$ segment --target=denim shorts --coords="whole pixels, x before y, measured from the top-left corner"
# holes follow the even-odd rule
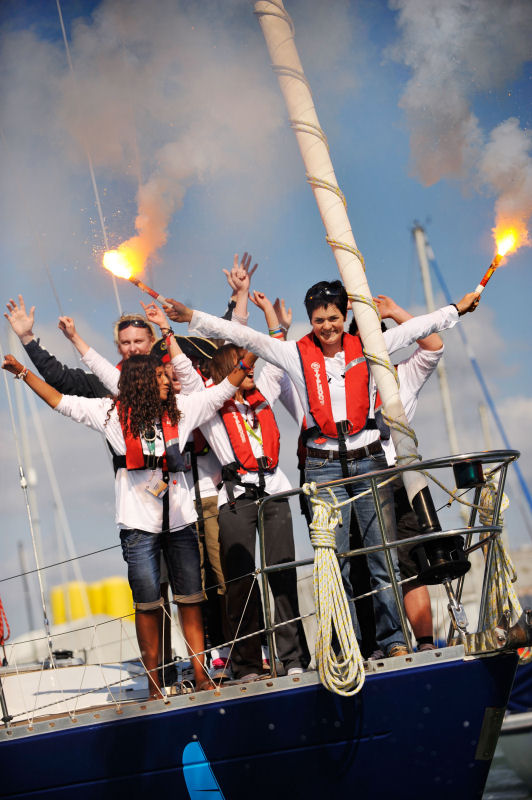
[[[178,531],[165,534],[151,533],[136,529],[121,529],[120,536],[123,556],[128,566],[128,578],[136,610],[149,610],[162,605],[160,586],[160,557],[162,551],[167,564],[170,583],[175,602],[193,604],[203,601],[204,597],[202,587],[200,567],[200,557],[197,532],[194,526],[188,526]]]

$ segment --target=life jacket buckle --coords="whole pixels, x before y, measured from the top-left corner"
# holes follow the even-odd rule
[[[156,470],[158,466],[158,457],[154,453],[145,454],[145,468],[151,470]]]
[[[257,457],[257,462],[259,470],[263,471],[271,469],[272,461],[270,457],[264,455],[264,456]]]
[[[338,433],[344,436],[351,435],[354,428],[353,423],[347,419],[336,422],[336,426]]]

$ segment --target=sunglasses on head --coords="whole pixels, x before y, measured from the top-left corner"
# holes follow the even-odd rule
[[[305,301],[310,301],[316,298],[331,297],[339,297],[342,293],[343,287],[339,287],[335,289],[331,289],[326,287],[320,289],[314,294],[306,296]]]
[[[121,331],[130,326],[141,328],[149,329],[149,325],[146,321],[142,319],[135,318],[133,319],[124,319],[118,323],[118,331]]]

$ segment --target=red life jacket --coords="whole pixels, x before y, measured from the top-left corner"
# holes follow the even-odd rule
[[[323,435],[332,438],[338,438],[337,428],[333,416],[332,407],[323,353],[312,332],[296,342],[301,361],[306,387],[310,412]],[[346,415],[350,426],[348,435],[354,435],[366,427],[370,416],[371,406],[369,388],[369,370],[359,337],[345,333],[342,338],[346,364],[345,375]],[[377,404],[381,403],[377,395]]]
[[[209,452],[211,448],[199,427],[192,432],[193,441],[188,441],[184,449],[196,457],[199,456],[205,455]]]
[[[273,471],[278,466],[280,443],[280,435],[273,411],[259,390],[255,388],[245,393],[245,398],[251,407],[259,422],[262,436],[262,446],[267,466],[260,465],[253,453],[243,417],[238,410],[233,399],[226,401],[219,411],[230,440],[240,474],[247,472]]]
[[[184,460],[179,450],[179,443],[178,426],[172,424],[166,411],[164,413],[161,422],[165,447],[165,452],[161,462],[158,456],[159,465],[163,470],[171,472],[182,471],[186,469]],[[129,470],[152,468],[150,461],[150,455],[143,452],[141,437],[134,437],[129,430],[125,432],[123,423],[120,418],[120,405],[117,401],[116,407],[120,420],[126,446],[125,467]]]

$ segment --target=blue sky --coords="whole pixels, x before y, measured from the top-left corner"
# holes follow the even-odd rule
[[[2,2],[2,40],[1,73],[3,105],[0,146],[3,178],[0,245],[3,301],[21,292],[37,308],[35,330],[47,347],[74,365],[77,361],[56,328],[58,305],[76,320],[80,331],[110,358],[115,357],[109,328],[118,313],[108,274],[99,266],[103,243],[84,149],[92,156],[110,243],[116,245],[134,233],[138,184],[164,178],[173,202],[167,240],[145,275],[159,291],[216,314],[226,305],[227,289],[221,269],[231,264],[233,253],[249,250],[260,265],[254,286],[288,301],[298,322],[304,323],[302,299],[308,285],[337,273],[304,171],[259,26],[248,2],[105,2],[64,1],[62,5],[77,81],[68,72],[55,1],[43,2]],[[475,4],[404,1],[286,2],[296,27],[296,42],[329,143],[338,181],[346,196],[353,233],[365,257],[370,288],[419,313],[424,301],[410,232],[415,219],[425,225],[437,259],[456,300],[475,287],[493,257],[492,229],[498,192],[479,167],[495,129],[512,118],[521,174],[532,176],[530,158],[531,94],[530,3],[511,1],[504,19],[498,19],[496,0]],[[531,249],[524,247],[491,280],[478,311],[463,321],[515,447],[523,450],[522,469],[532,484],[532,408],[528,320],[532,285]],[[116,541],[112,517],[112,486],[100,441],[44,409],[41,414],[53,449],[76,544],[81,553]],[[10,535],[3,542],[3,575],[17,573],[16,540],[28,541],[4,386],[0,398],[2,420],[1,493]],[[455,331],[445,341],[459,436],[465,451],[484,448],[476,410],[480,394]],[[435,379],[426,389],[414,424],[424,456],[448,452]],[[432,186],[423,181],[415,135],[426,125],[430,156],[423,155],[423,170],[435,163],[450,131],[463,158],[460,174],[444,165]],[[40,456],[35,452],[46,563],[54,561],[53,509]],[[23,630],[25,621],[15,599],[20,589],[13,580],[0,586],[9,617]],[[141,295],[130,285],[120,285],[122,308],[136,311]],[[511,533],[517,544],[530,541],[514,502]],[[285,420],[284,467],[294,473],[291,433]],[[104,567],[115,573],[123,568],[115,550]],[[5,326],[0,337],[4,351],[9,350]],[[532,177],[523,192],[531,204]],[[261,327],[259,312],[252,312],[251,323]],[[463,125],[468,141],[458,138]],[[91,576],[103,566],[88,567]]]

